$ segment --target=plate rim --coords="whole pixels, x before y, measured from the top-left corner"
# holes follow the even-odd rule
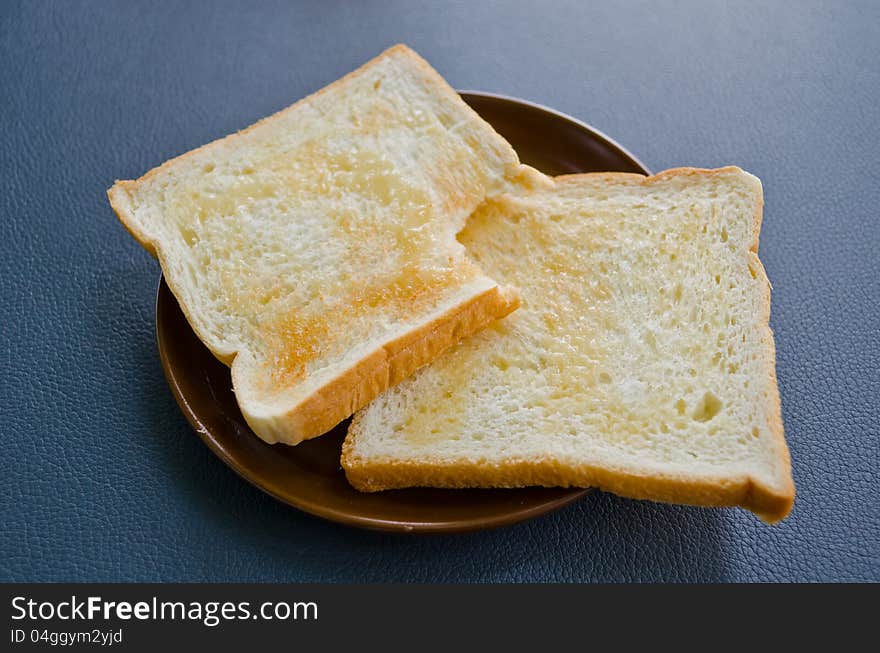
[[[540,103],[504,94],[466,89],[456,89],[457,93],[462,96],[466,95],[507,101],[533,108],[575,124],[582,129],[589,132],[610,144],[628,157],[635,166],[641,168],[646,176],[654,175],[653,171],[627,148],[601,130],[568,114]],[[567,173],[571,174],[584,174],[582,173]]]
[[[170,360],[162,332],[164,304],[161,298],[165,287],[164,274],[160,271],[156,294],[154,314],[157,347],[164,376],[181,411],[202,442],[224,463],[240,477],[251,485],[282,503],[308,514],[351,527],[383,532],[432,534],[445,533],[462,533],[492,529],[515,524],[550,513],[578,500],[595,488],[568,488],[568,492],[557,498],[524,508],[505,511],[499,515],[443,521],[405,521],[353,515],[318,503],[297,497],[283,496],[274,489],[272,485],[251,474],[231,455],[208,427],[203,423],[183,392]],[[565,113],[538,103],[503,94],[465,89],[457,90],[458,95],[500,100],[529,107],[562,119],[606,142],[630,159],[634,166],[641,169],[648,175],[653,174],[642,161],[614,139],[592,126]]]

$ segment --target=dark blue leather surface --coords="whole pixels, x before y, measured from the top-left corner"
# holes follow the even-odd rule
[[[729,580],[880,580],[880,335],[880,187],[876,171],[880,134],[880,6],[877,2],[813,3],[598,3],[470,3],[435,8],[386,1],[355,6],[344,3],[91,3],[5,2],[0,5],[0,265],[3,296],[0,488],[0,580],[448,581]],[[659,506],[595,494],[557,514],[511,528],[462,536],[406,537],[354,531],[287,509],[238,479],[191,432],[165,385],[156,352],[153,313],[158,266],[117,224],[103,193],[116,177],[132,178],[170,157],[248,124],[335,79],[398,40],[415,47],[455,85],[529,98],[584,119],[621,141],[655,170],[681,165],[716,166],[733,162],[762,177],[767,198],[760,252],[774,286],[772,324],[777,336],[779,385],[799,497],[788,521],[770,528],[744,512]]]

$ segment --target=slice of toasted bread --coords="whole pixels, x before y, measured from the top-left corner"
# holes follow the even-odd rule
[[[518,306],[516,290],[500,287],[469,261],[455,236],[472,210],[519,172],[518,158],[508,143],[462,101],[426,62],[405,46],[396,46],[327,88],[242,131],[171,160],[135,181],[118,181],[109,191],[110,202],[123,223],[142,245],[157,256],[168,283],[198,336],[220,360],[230,365],[237,401],[249,425],[265,441],[292,444],[320,435],[465,336]]]
[[[489,201],[471,217],[459,239],[486,273],[522,289],[523,306],[517,313],[458,345],[430,365],[356,414],[344,445],[342,462],[349,480],[357,489],[370,491],[411,486],[459,487],[594,486],[630,497],[712,506],[741,505],[769,521],[781,520],[791,509],[794,493],[776,383],[774,343],[769,327],[770,287],[757,253],[763,198],[759,180],[735,167],[716,170],[674,169],[652,177],[623,174],[590,174],[561,177],[538,188],[510,193]]]

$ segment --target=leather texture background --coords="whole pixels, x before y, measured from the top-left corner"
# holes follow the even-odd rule
[[[826,581],[880,580],[880,335],[880,189],[876,168],[880,143],[880,15],[879,3],[692,2],[544,3],[529,2],[426,4],[387,1],[374,3],[96,3],[3,2],[0,6],[0,268],[2,272],[0,518],[0,581]],[[189,428],[166,387],[156,351],[153,312],[159,265],[118,225],[104,194],[115,178],[134,178],[168,158],[238,129],[322,87],[399,40],[416,48],[456,87],[505,93],[539,102],[589,122],[628,147],[655,171],[674,166],[738,164],[763,179],[766,205],[760,253],[774,286],[772,320],[777,342],[779,386],[799,497],[786,522],[770,528],[743,511],[684,508],[624,500],[597,493],[553,515],[509,528],[460,536],[409,537],[362,532],[327,523],[285,507],[243,482],[208,451]]]

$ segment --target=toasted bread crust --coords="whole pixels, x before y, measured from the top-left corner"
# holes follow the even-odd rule
[[[322,435],[386,390],[433,360],[441,353],[463,338],[484,328],[494,320],[506,316],[520,305],[519,294],[513,289],[496,286],[447,311],[435,319],[383,345],[321,387],[285,414],[264,418],[242,410],[249,425],[267,441],[293,444]],[[232,366],[233,386],[239,387],[240,370],[237,366],[238,357]],[[291,435],[302,436],[294,442]]]
[[[779,522],[790,512],[794,495],[762,484],[746,475],[733,477],[650,475],[589,465],[570,465],[554,460],[506,460],[490,468],[478,463],[450,465],[427,459],[400,461],[360,460],[353,455],[351,442],[347,439],[343,446],[342,463],[348,482],[359,491],[370,492],[411,487],[470,488],[511,488],[535,486],[552,487],[595,487],[624,497],[708,507],[742,507],[752,511],[769,523]]]
[[[408,460],[364,459],[355,454],[354,446],[364,414],[356,412],[343,446],[342,464],[349,482],[358,490],[368,492],[409,487],[467,488],[472,487],[505,488],[534,486],[595,487],[626,497],[670,502],[709,507],[738,506],[751,510],[766,522],[775,523],[785,518],[793,507],[795,488],[791,475],[790,455],[785,441],[776,373],[775,345],[769,325],[770,307],[770,283],[757,256],[759,235],[763,211],[763,194],[759,193],[753,212],[754,236],[749,251],[752,261],[756,262],[757,273],[764,283],[760,320],[764,324],[763,353],[771,390],[767,398],[766,414],[775,445],[775,455],[785,481],[778,487],[766,485],[748,475],[728,476],[662,474],[649,470],[617,469],[595,465],[573,464],[551,459],[535,460],[509,459],[490,465],[476,461],[444,461],[428,458]],[[645,185],[670,177],[685,175],[716,176],[742,172],[736,166],[715,169],[675,168],[650,176],[627,173],[593,173],[566,175],[554,178],[557,184],[575,184],[587,179],[594,181],[624,181]]]

